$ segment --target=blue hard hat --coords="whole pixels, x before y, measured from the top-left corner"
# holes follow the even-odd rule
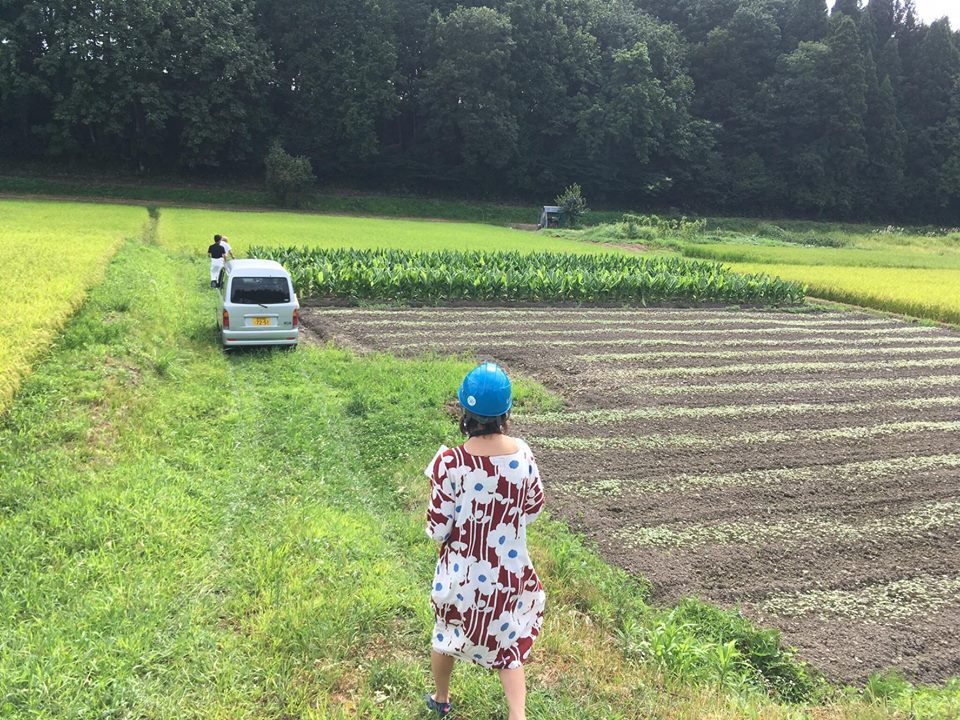
[[[482,364],[470,372],[463,381],[458,393],[458,398],[463,409],[470,414],[483,418],[492,418],[499,417],[509,412],[512,406],[512,390],[509,378],[501,367],[492,361]]]

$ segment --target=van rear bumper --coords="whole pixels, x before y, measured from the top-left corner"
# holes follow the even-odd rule
[[[265,345],[297,345],[299,340],[299,328],[282,330],[221,330],[222,344],[226,347]]]

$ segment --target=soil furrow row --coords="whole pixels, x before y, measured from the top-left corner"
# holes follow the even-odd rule
[[[632,368],[619,367],[598,370],[594,375],[610,380],[668,377],[680,377],[713,376],[731,374],[745,374],[801,372],[816,372],[823,373],[850,370],[860,371],[875,370],[884,371],[917,368],[955,368],[960,370],[960,357],[915,360],[903,360],[848,362],[790,362],[768,363],[748,363],[720,365],[649,368],[644,367]],[[581,356],[573,359],[588,362],[601,362],[617,359],[608,355],[603,361],[589,358],[591,356]]]
[[[758,521],[744,520],[686,524],[653,525],[635,524],[622,527],[613,534],[627,547],[692,547],[708,543],[729,543],[759,545],[775,542],[788,546],[811,536],[819,535],[846,542],[922,536],[927,538],[931,532],[945,527],[960,525],[960,502],[941,501],[918,505],[906,513],[889,514],[863,522],[852,522],[822,515],[802,515],[787,519],[764,518]]]
[[[542,447],[561,450],[592,450],[625,451],[664,448],[720,447],[744,444],[815,442],[823,440],[857,440],[865,438],[934,431],[939,431],[955,434],[960,433],[960,420],[943,421],[915,421],[886,423],[870,426],[858,426],[817,429],[769,430],[738,433],[730,435],[700,435],[662,434],[642,436],[584,437],[560,436],[556,437],[534,436],[529,438],[530,442]]]
[[[909,339],[917,338],[936,337],[937,328],[925,326],[908,326],[899,328],[868,329],[844,328],[805,328],[779,327],[763,329],[763,333],[769,335],[787,335],[791,339],[814,338],[824,336],[854,339],[881,338],[900,338],[905,342]],[[645,336],[685,337],[745,335],[749,338],[759,332],[754,328],[704,328],[692,329],[652,328],[642,331]],[[428,333],[426,338],[417,343],[399,343],[381,342],[378,335],[371,338],[383,346],[397,351],[415,349],[422,350],[426,347],[444,347],[444,343],[436,341]],[[534,340],[516,337],[498,344],[496,340],[486,343],[492,346],[515,347],[526,347],[549,343],[544,342],[538,343]],[[467,329],[461,328],[463,335],[449,341],[451,345],[467,346],[471,345],[471,335]],[[359,334],[354,330],[351,334]]]
[[[960,408],[960,395],[884,400],[864,402],[782,403],[694,407],[672,406],[647,407],[624,409],[597,410],[520,414],[513,416],[518,423],[552,426],[583,425],[594,426],[611,424],[634,420],[654,420],[686,418],[737,418],[751,416],[772,416],[781,417],[785,415],[862,413],[905,409],[922,410],[938,407]]]
[[[814,614],[818,616],[834,616],[881,621],[891,618],[904,619],[929,614],[951,605],[957,605],[960,598],[960,578],[947,575],[921,575],[878,585],[872,585],[856,590],[848,591],[836,589],[814,590],[768,597],[762,604],[762,611],[780,616],[795,617]]]
[[[604,333],[625,331],[642,332],[651,327],[674,327],[678,329],[716,327],[748,328],[759,331],[773,327],[828,330],[845,328],[896,329],[903,327],[888,320],[868,319],[857,321],[836,320],[818,321],[770,318],[747,319],[730,316],[721,320],[685,319],[661,319],[651,318],[635,321],[628,319],[616,319],[564,320],[553,318],[530,318],[523,320],[500,320],[495,318],[473,319],[467,318],[446,318],[434,320],[350,321],[350,326],[361,332],[377,331],[383,338],[409,337],[410,329],[420,329],[432,336],[462,334],[461,328],[469,329],[472,335],[481,337],[507,339],[515,335],[518,327],[524,327],[524,332],[533,335]],[[405,328],[403,332],[382,329],[394,327]],[[551,325],[565,325],[551,330]],[[451,328],[452,321],[456,321],[455,327]],[[500,325],[507,329],[496,329]]]
[[[618,442],[625,438],[675,437],[675,446],[684,446],[685,438],[710,438],[737,436],[748,438],[760,432],[759,442],[771,432],[793,432],[795,428],[818,433],[825,438],[837,427],[870,427],[882,425],[922,422],[952,422],[958,419],[958,405],[951,403],[932,403],[926,406],[920,405],[909,407],[879,407],[868,411],[850,412],[832,412],[830,404],[826,404],[817,412],[802,414],[747,414],[739,416],[716,417],[688,414],[671,417],[650,417],[616,423],[602,422],[579,422],[572,425],[526,421],[516,423],[518,430],[531,438],[562,437],[585,439],[592,443],[601,443],[607,440]],[[770,442],[787,441],[776,436]],[[693,441],[693,445],[700,445],[700,441]]]
[[[816,443],[772,445],[734,445],[723,447],[712,447],[706,444],[698,447],[669,447],[632,453],[611,453],[603,449],[578,451],[538,448],[538,457],[552,501],[574,511],[582,502],[581,498],[567,496],[568,482],[576,481],[575,489],[582,487],[584,476],[590,476],[600,485],[625,478],[642,481],[674,476],[681,472],[689,475],[726,474],[749,470],[763,471],[876,461],[916,456],[931,456],[960,453],[960,443],[955,432],[940,432],[905,433],[893,444],[886,435],[859,439],[855,441],[823,441]],[[673,498],[661,496],[660,501],[667,505]]]
[[[853,378],[821,378],[806,380],[764,382],[760,379],[747,382],[692,385],[655,385],[647,383],[625,384],[619,388],[640,389],[646,394],[662,397],[681,395],[706,396],[753,393],[762,396],[772,393],[779,393],[815,391],[817,397],[828,397],[837,391],[849,390],[860,391],[877,391],[933,389],[940,391],[950,391],[960,387],[960,375],[926,375],[909,377],[879,378],[873,376]]]
[[[960,476],[960,454],[940,454],[929,456],[909,456],[835,464],[819,464],[796,467],[779,467],[723,473],[690,473],[640,478],[632,475],[598,478],[592,475],[578,477],[571,475],[564,476],[564,489],[585,499],[597,498],[622,499],[624,506],[631,506],[630,495],[643,495],[647,506],[667,506],[674,511],[678,502],[677,494],[697,490],[695,497],[701,513],[703,507],[715,507],[719,501],[714,495],[704,495],[705,491],[730,488],[755,492],[759,488],[775,488],[780,497],[796,497],[809,485],[816,492],[863,492],[861,488],[867,485],[889,491],[888,484],[895,483],[897,487],[910,486],[916,474],[931,471],[949,470]],[[670,498],[650,497],[670,493]]]

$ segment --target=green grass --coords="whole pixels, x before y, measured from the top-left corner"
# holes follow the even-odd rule
[[[312,215],[281,212],[251,212],[180,209],[163,209],[161,215],[161,237],[165,246],[183,252],[204,256],[214,234],[219,233],[228,236],[235,253],[243,254],[253,245],[286,247],[333,248],[350,247],[360,249],[389,248],[424,251],[435,251],[452,249],[496,251],[501,250],[600,253],[618,252],[617,249],[535,233],[479,224],[416,221]]]
[[[441,410],[468,364],[454,360],[401,361],[384,355],[360,359],[330,347],[223,355],[212,332],[213,299],[203,291],[205,265],[135,242],[119,252],[107,277],[25,385],[0,427],[0,577],[0,712],[6,718],[150,717],[155,718],[420,718],[420,695],[427,685],[427,647],[431,620],[426,590],[435,552],[421,529],[426,487],[419,470],[438,444],[455,440],[454,424]],[[646,606],[643,586],[603,563],[561,524],[546,517],[531,533],[531,548],[551,598],[547,622],[530,671],[530,717],[614,718],[656,713],[666,717],[803,717],[765,697],[769,690],[786,698],[806,698],[817,686],[800,666],[776,648],[776,635],[758,631],[735,616],[692,603],[673,613]],[[496,677],[473,668],[458,668],[453,689],[465,719],[503,717]],[[557,401],[533,384],[518,382],[518,404],[532,409],[556,409]],[[838,697],[836,718],[893,716],[881,708]],[[137,289],[126,309],[107,326],[101,320],[114,310],[113,298],[130,288]]]
[[[42,353],[64,321],[81,302],[87,289],[101,278],[107,262],[124,237],[133,237],[141,234],[148,215],[143,209],[130,207],[100,207],[78,204],[0,201],[0,257],[3,261],[0,289],[0,388],[0,412],[13,395],[22,376],[29,371],[31,362]]]

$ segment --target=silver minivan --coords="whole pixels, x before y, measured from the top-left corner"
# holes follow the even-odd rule
[[[296,346],[299,339],[299,304],[290,274],[279,263],[269,260],[234,260],[225,264],[219,282],[218,324],[224,348],[244,346],[271,345]]]

